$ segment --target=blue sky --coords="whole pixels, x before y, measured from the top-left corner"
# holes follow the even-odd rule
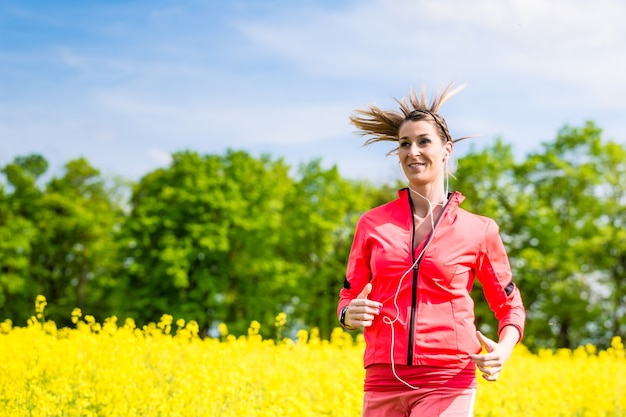
[[[626,2],[619,0],[518,0],[459,0],[237,1],[161,0],[131,1],[4,1],[0,3],[0,166],[17,156],[39,152],[51,163],[50,172],[56,175],[70,159],[84,156],[105,175],[119,175],[135,180],[154,169],[168,164],[172,152],[187,149],[199,152],[223,154],[227,148],[245,150],[256,156],[265,152],[294,166],[320,157],[326,167],[336,164],[346,178],[368,178],[378,183],[402,177],[395,157],[386,157],[390,144],[379,144],[365,148],[347,119],[353,110],[372,104],[397,109],[393,100],[424,84],[430,93],[454,81],[467,87],[444,106],[441,111],[455,137],[477,134],[481,137],[457,144],[454,154],[460,162],[470,146],[490,145],[497,136],[511,145],[518,157],[539,149],[542,142],[552,141],[564,124],[579,126],[592,119],[604,130],[604,138],[626,143],[626,30]]]

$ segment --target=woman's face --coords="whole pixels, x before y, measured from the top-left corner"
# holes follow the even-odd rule
[[[401,125],[398,134],[399,139],[398,146],[398,151],[400,163],[407,178],[412,186],[415,187],[431,184],[437,181],[443,181],[444,177],[444,170],[447,159],[452,150],[452,144],[448,142],[444,144],[439,135],[434,123],[430,121],[414,121],[408,120]]]

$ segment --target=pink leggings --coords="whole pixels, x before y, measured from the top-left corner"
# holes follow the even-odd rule
[[[364,396],[363,411],[363,417],[473,417],[473,413],[476,390],[472,388],[460,388],[439,387],[435,388],[422,388],[415,390],[409,390],[386,392],[366,392]]]

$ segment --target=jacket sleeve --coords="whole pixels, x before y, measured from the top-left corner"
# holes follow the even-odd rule
[[[349,304],[352,299],[356,298],[371,278],[370,261],[371,250],[367,236],[366,218],[361,217],[357,223],[348,261],[343,287],[340,291],[337,312],[338,318],[343,308]]]
[[[498,334],[506,325],[513,325],[518,329],[521,339],[523,334],[526,314],[521,295],[519,290],[513,281],[509,260],[496,223],[489,218],[486,225],[485,234],[478,257],[476,273],[478,279],[482,285],[485,297],[498,322]]]

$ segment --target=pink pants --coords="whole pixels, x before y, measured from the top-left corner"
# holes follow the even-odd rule
[[[409,390],[386,392],[366,392],[364,396],[363,411],[363,417],[473,417],[473,413],[476,390],[472,388],[460,388],[439,387],[435,388],[422,388],[415,390]]]

